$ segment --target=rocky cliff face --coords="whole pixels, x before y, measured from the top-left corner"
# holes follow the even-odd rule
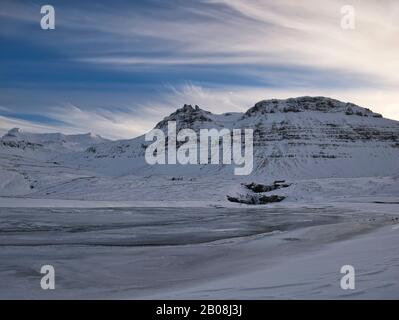
[[[368,116],[380,118],[383,116],[373,112],[367,108],[363,108],[352,103],[346,103],[334,99],[323,97],[299,97],[297,98],[292,98],[284,100],[276,99],[264,100],[257,103],[244,114],[244,117],[250,117],[255,115],[281,112],[285,113],[294,112],[300,112],[313,111],[327,113],[344,113],[347,115],[355,115],[368,117]]]
[[[167,117],[166,117],[155,126],[155,128],[163,130],[167,129],[167,125],[169,121],[175,121],[177,125],[177,130],[188,128],[194,129],[204,127],[204,124],[213,122],[210,112],[200,109],[196,104],[195,108],[190,105],[185,105],[173,113]]]

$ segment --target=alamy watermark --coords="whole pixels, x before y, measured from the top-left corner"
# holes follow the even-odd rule
[[[342,275],[343,273],[344,275],[341,279],[340,283],[341,289],[346,290],[355,290],[355,268],[351,265],[343,265],[340,271]]]
[[[341,7],[340,12],[342,16],[340,23],[342,29],[347,30],[354,30],[356,26],[356,15],[354,6],[350,5],[345,5]],[[42,17],[40,23],[42,30],[55,30],[55,10],[54,6],[50,5],[43,5],[40,11],[43,16]]]
[[[181,165],[224,164],[229,165],[233,163],[237,166],[234,170],[234,175],[249,175],[253,169],[253,129],[233,129],[232,131],[228,129],[203,129],[199,130],[199,138],[193,129],[183,129],[177,132],[175,121],[168,121],[167,137],[161,129],[154,129],[145,135],[145,141],[154,141],[146,148],[145,155],[146,162],[151,165],[160,164],[183,164]],[[244,155],[242,152],[244,147]]]
[[[43,15],[40,22],[40,25],[43,30],[54,30],[55,28],[55,10],[53,6],[51,5],[45,5],[41,7],[41,14]]]
[[[45,290],[54,290],[55,288],[55,270],[53,266],[51,265],[45,265],[41,267],[41,269],[40,273],[44,275],[41,279],[40,284],[42,289]]]
[[[345,30],[354,30],[356,27],[356,17],[355,10],[354,6],[350,5],[344,5],[346,6],[342,6],[340,11],[341,11],[342,16],[341,21],[341,28]]]

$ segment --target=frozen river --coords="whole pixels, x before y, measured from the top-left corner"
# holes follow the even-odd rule
[[[62,246],[76,245],[87,246],[107,246],[138,247],[200,244],[220,240],[252,236],[274,232],[285,231],[308,226],[333,223],[343,219],[336,210],[326,209],[322,212],[309,209],[293,212],[282,209],[247,209],[221,208],[217,209],[191,208],[187,209],[175,208],[130,208],[80,209],[0,208],[0,246],[49,246],[53,245]]]
[[[278,208],[245,209],[233,208],[107,208],[98,209],[48,208],[0,208],[0,298],[183,298],[187,297],[204,298],[269,298],[261,291],[245,291],[240,281],[226,291],[226,283],[233,283],[242,276],[264,272],[299,254],[311,254],[332,243],[346,240],[384,226],[395,223],[395,217],[390,215],[361,212],[326,206],[322,208],[305,207],[300,209]],[[44,291],[40,286],[40,268],[44,265],[51,265],[55,268],[56,289]],[[278,285],[270,297],[281,297]],[[295,298],[294,291],[290,297],[289,291],[284,297]],[[285,277],[277,275],[274,280]]]

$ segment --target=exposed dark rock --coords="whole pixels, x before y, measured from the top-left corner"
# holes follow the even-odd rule
[[[287,197],[275,195],[268,196],[264,195],[263,196],[253,195],[248,195],[245,197],[235,197],[227,196],[228,201],[236,203],[240,203],[244,204],[253,205],[266,204],[271,203],[280,202],[286,198]]]
[[[86,152],[91,153],[96,153],[96,148],[93,146],[88,148],[87,147]]]
[[[23,149],[24,150],[28,148],[31,149],[40,148],[44,146],[41,144],[28,142],[26,141],[6,141],[2,140],[0,141],[1,145],[2,145],[6,147]]]
[[[264,195],[259,198],[259,202],[260,204],[264,204],[276,202],[280,202],[286,198],[285,196],[281,196],[275,195],[268,196]]]
[[[352,103],[346,103],[333,99],[325,97],[310,97],[306,96],[304,97],[300,97],[283,100],[274,99],[270,100],[264,100],[257,103],[245,113],[243,117],[249,117],[255,115],[263,115],[271,113],[281,112],[285,113],[292,112],[317,111],[326,113],[333,112],[343,112],[347,115],[370,116],[379,117],[379,115],[374,113],[369,109],[360,107]]]
[[[278,189],[282,188],[286,188],[290,186],[292,184],[286,184],[284,179],[280,181],[273,181],[275,182],[271,185],[265,185],[252,182],[252,183],[247,184],[243,184],[246,188],[256,193],[260,193],[269,192]]]
[[[173,113],[168,116],[158,123],[155,127],[157,129],[163,129],[167,128],[168,121],[177,121],[177,130],[185,128],[192,128],[193,124],[200,124],[206,122],[211,122],[212,120],[208,117],[211,113],[208,111],[203,110],[196,105],[193,107],[190,105],[185,104],[182,108],[178,109]]]

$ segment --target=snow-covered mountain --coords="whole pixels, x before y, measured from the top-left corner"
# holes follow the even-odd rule
[[[178,130],[184,128],[190,128],[196,131],[203,128],[220,128],[239,129],[250,128],[254,130],[254,176],[265,176],[290,179],[295,178],[342,177],[381,176],[399,172],[399,122],[385,119],[379,114],[353,104],[322,97],[301,97],[284,100],[265,100],[257,103],[245,113],[237,113],[213,114],[196,106],[186,105],[162,120],[154,127],[166,131],[168,121],[176,121]],[[78,157],[89,167],[94,163],[97,167],[116,174],[138,173],[149,174],[207,174],[233,175],[230,167],[222,165],[172,166],[148,166],[143,159],[147,144],[142,136],[134,139],[104,143],[80,153]],[[115,162],[122,164],[117,168],[111,169]]]
[[[66,135],[59,133],[33,133],[25,132],[18,128],[13,128],[0,138],[0,195],[12,196],[31,193],[44,186],[60,183],[81,176],[77,166],[65,167],[58,163],[55,159],[62,158],[68,154],[72,154],[76,152],[82,152],[91,146],[110,141],[99,136],[90,133],[86,134]]]
[[[97,135],[90,133],[85,134],[67,135],[60,133],[33,133],[25,132],[19,128],[13,128],[6,133],[0,140],[0,145],[4,147],[36,150],[40,151],[42,150],[59,152],[63,153],[77,151],[83,151],[90,146],[100,143],[110,141]]]
[[[146,142],[144,135],[130,140],[106,141],[99,136],[87,135],[66,136],[61,134],[28,134],[14,128],[0,140],[1,176],[6,178],[0,188],[2,195],[22,194],[40,198],[139,200],[164,200],[225,199],[227,193],[240,187],[240,182],[270,182],[276,180],[303,181],[281,191],[316,195],[319,187],[328,190],[329,194],[344,194],[349,188],[352,194],[385,191],[395,194],[399,171],[399,122],[383,118],[380,114],[353,104],[323,97],[301,97],[284,100],[271,99],[258,102],[245,113],[214,114],[197,106],[185,105],[159,122],[155,127],[166,132],[168,121],[176,121],[178,130],[188,127],[198,132],[202,128],[254,129],[254,170],[250,176],[236,176],[232,173],[235,165],[148,165],[144,158],[146,147],[152,142]],[[352,179],[339,182],[331,180],[334,186],[319,179],[333,179],[337,178]]]

